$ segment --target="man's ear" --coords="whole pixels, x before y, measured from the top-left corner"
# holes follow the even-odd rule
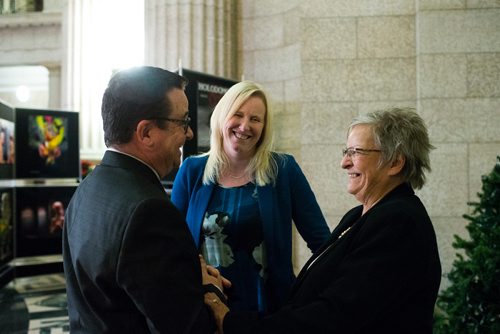
[[[137,125],[134,135],[138,141],[140,143],[147,146],[151,146],[153,143],[152,131],[155,127],[152,120],[141,120]]]
[[[399,154],[390,164],[390,167],[388,173],[392,176],[397,175],[400,173],[404,166],[406,161],[405,157],[403,155]]]

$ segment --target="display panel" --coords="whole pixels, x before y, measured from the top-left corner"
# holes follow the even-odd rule
[[[207,152],[210,145],[210,118],[215,107],[226,91],[233,85],[238,82],[227,79],[186,69],[177,72],[187,78],[189,82],[185,90],[186,95],[188,99],[191,120],[191,128],[193,132],[193,138],[185,143],[183,147],[183,155],[182,159],[186,159],[189,156]],[[162,182],[167,189],[171,187],[177,173],[177,169],[174,169],[170,174],[166,176]]]
[[[66,111],[27,109],[15,109],[16,152],[24,152],[17,156],[15,175],[17,179],[25,179],[80,178],[80,173],[78,123],[78,113]]]
[[[194,71],[183,69],[181,74],[189,80],[189,82],[186,88],[186,94],[188,98],[190,113],[192,120],[192,128],[194,135],[193,139],[185,143],[183,151],[183,158],[208,151],[210,143],[210,118],[215,107],[226,91],[238,81],[231,80],[210,75]]]
[[[76,188],[76,184],[71,186],[54,186],[20,187],[15,189],[16,203],[17,230],[16,245],[16,257],[35,256],[42,255],[61,254],[62,233],[62,229],[64,222],[64,213]]]
[[[0,179],[12,179],[14,176],[15,150],[15,137],[14,114],[14,109],[0,100]]]
[[[0,270],[9,262],[14,258],[14,223],[13,216],[14,212],[13,207],[13,189],[9,188],[0,188]]]

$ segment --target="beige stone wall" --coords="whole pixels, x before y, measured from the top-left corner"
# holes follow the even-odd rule
[[[452,248],[453,234],[466,235],[463,214],[471,211],[466,202],[476,199],[481,186],[481,175],[491,170],[500,151],[500,42],[500,2],[493,0],[420,0],[369,1],[365,0],[301,0],[249,1],[241,0],[241,21],[243,42],[239,52],[242,73],[248,78],[262,83],[270,92],[275,103],[278,148],[296,156],[308,177],[331,227],[335,226],[345,211],[358,203],[345,191],[346,177],[340,167],[341,149],[345,143],[345,130],[352,116],[388,106],[415,106],[428,124],[432,142],[437,148],[431,155],[433,171],[428,178],[428,184],[419,193],[430,214],[436,229],[444,272],[449,272],[456,250]],[[310,255],[299,236],[295,246],[295,264],[298,269]]]
[[[451,246],[452,234],[467,236],[465,229],[466,221],[461,215],[471,211],[467,201],[477,201],[477,194],[481,189],[481,175],[490,172],[495,162],[495,158],[500,153],[500,3],[496,1],[438,1],[421,1],[417,19],[419,28],[417,32],[418,72],[418,109],[428,123],[431,138],[437,148],[432,155],[433,172],[429,177],[429,185],[421,191],[421,196],[428,209],[436,228],[444,270],[449,271],[456,252]]]

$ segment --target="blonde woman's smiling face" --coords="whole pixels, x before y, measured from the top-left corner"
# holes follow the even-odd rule
[[[263,131],[266,112],[266,108],[262,98],[256,96],[252,96],[247,100],[241,106],[229,119],[224,126],[223,131],[223,144],[225,153],[231,158],[251,158],[255,152]]]

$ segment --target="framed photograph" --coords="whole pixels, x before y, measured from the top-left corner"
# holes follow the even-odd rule
[[[19,187],[15,189],[16,203],[16,244],[15,257],[21,257],[60,254],[62,253],[62,229],[64,222],[64,214],[71,198],[77,187],[76,184],[65,186],[45,186]]]
[[[15,136],[14,113],[14,108],[5,103],[0,100],[0,180],[5,179],[14,179],[15,150]]]
[[[79,137],[79,114],[70,111],[27,109],[17,108],[15,114],[16,150],[24,154],[18,154],[16,161],[15,175],[16,179],[29,179],[80,178]]]
[[[0,270],[14,258],[14,211],[13,204],[14,206],[13,189],[11,188],[0,188]]]

